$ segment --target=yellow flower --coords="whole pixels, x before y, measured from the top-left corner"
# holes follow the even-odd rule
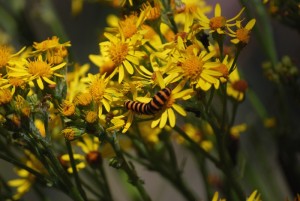
[[[151,124],[151,128],[158,126],[161,128],[165,127],[168,120],[170,127],[174,127],[176,123],[176,117],[174,111],[174,110],[183,116],[186,116],[186,111],[179,105],[174,102],[179,99],[186,100],[190,98],[193,93],[193,89],[188,89],[182,90],[186,82],[182,81],[173,89],[171,94],[169,98],[166,102],[161,113],[159,113],[155,119]]]
[[[210,33],[215,32],[216,32],[219,34],[223,34],[227,33],[226,27],[227,28],[228,28],[235,25],[236,24],[232,22],[236,20],[236,19],[240,17],[240,16],[244,10],[244,8],[242,8],[240,12],[234,17],[230,19],[227,20],[224,16],[221,15],[221,7],[219,3],[217,3],[215,7],[214,13],[214,17],[210,18],[210,19],[206,16],[202,14],[199,14],[199,23],[201,26],[200,28],[204,30],[209,30]]]
[[[186,79],[189,79],[191,84],[196,86],[196,88],[200,88],[205,91],[209,90],[213,84],[215,88],[219,88],[219,78],[223,76],[223,69],[221,72],[219,68],[220,62],[209,61],[215,56],[215,52],[206,53],[206,51],[202,51],[199,53],[195,48],[192,54],[188,52],[184,52],[178,55],[174,55],[178,61],[177,67],[175,68],[179,71],[180,76]],[[178,44],[182,43],[181,46],[184,47],[182,40],[178,40]]]
[[[130,74],[134,74],[134,68],[139,65],[139,60],[142,59],[145,54],[142,52],[137,50],[139,39],[135,40],[131,40],[125,41],[124,37],[123,39],[108,33],[103,34],[110,40],[108,41],[102,42],[99,44],[101,49],[101,55],[91,55],[89,57],[94,64],[100,67],[104,63],[109,59],[114,63],[114,70],[112,73],[111,77],[117,73],[118,73],[118,80],[120,84],[125,76],[125,70]]]
[[[59,41],[59,38],[56,36],[54,36],[50,39],[49,37],[48,39],[41,42],[40,43],[36,42],[33,43],[33,47],[37,50],[32,52],[33,53],[35,53],[44,52],[52,49],[66,47],[72,46],[71,45],[70,41],[61,44]]]
[[[110,110],[110,105],[113,100],[113,97],[117,97],[118,96],[117,92],[114,88],[108,87],[108,83],[110,79],[109,77],[105,79],[105,75],[100,76],[99,74],[94,75],[90,74],[89,73],[87,79],[83,79],[84,82],[88,82],[89,86],[88,85],[88,90],[92,97],[92,98],[97,105],[98,107],[98,113],[99,117],[102,115],[103,107],[109,112]]]
[[[64,67],[66,64],[65,62],[55,66],[53,66],[45,61],[44,62],[41,55],[35,60],[31,61],[27,61],[25,65],[17,65],[13,67],[9,67],[10,71],[8,72],[8,76],[11,76],[17,78],[22,78],[26,77],[28,81],[31,81],[36,80],[38,87],[42,90],[44,89],[44,85],[43,81],[49,84],[50,85],[55,86],[56,84],[55,82],[50,79],[53,75],[60,77],[64,77],[64,76],[55,72],[56,71]]]
[[[74,159],[76,164],[75,165],[77,171],[79,171],[85,168],[86,168],[85,159],[85,157],[84,156],[80,154],[75,154],[74,152],[73,157]],[[65,155],[60,156],[59,160],[63,167],[65,167],[70,174],[73,173],[73,170],[70,163],[70,158],[68,154],[63,154]]]
[[[59,110],[63,116],[68,117],[74,115],[75,113],[76,108],[74,103],[73,103],[68,100],[64,100]]]
[[[175,16],[175,21],[184,25],[184,32],[189,32],[190,26],[193,24],[194,20],[195,19],[196,19],[198,15],[202,15],[206,13],[210,12],[211,8],[210,6],[206,5],[206,2],[202,0],[184,0],[180,1],[176,1],[175,10],[176,8],[177,13]],[[181,3],[176,3],[179,2]]]
[[[25,48],[24,46],[21,50],[14,54],[12,54],[13,50],[11,47],[4,45],[0,45],[0,69],[4,67],[13,59],[25,50]]]
[[[244,99],[245,93],[248,86],[247,82],[245,80],[241,80],[239,76],[238,70],[236,67],[235,69],[229,76],[229,82],[227,86],[227,95],[232,97],[238,101],[243,101]]]
[[[235,39],[233,39],[231,41],[232,43],[237,45],[238,44],[242,45],[243,46],[248,44],[250,37],[250,33],[254,26],[256,21],[254,18],[247,23],[245,27],[242,27],[241,22],[242,21],[238,21],[236,24],[236,25],[238,29],[234,32],[233,30],[229,29],[229,35]]]
[[[36,178],[35,175],[32,174],[26,170],[22,169],[18,169],[17,172],[17,173],[20,178],[18,179],[9,180],[8,183],[9,186],[18,188],[16,193],[13,197],[14,200],[19,200],[25,193],[29,191],[31,187],[34,183]],[[43,166],[37,158],[32,154],[28,151],[25,151],[25,153],[28,159],[25,164],[28,167],[36,171],[41,173],[45,173],[46,171]]]

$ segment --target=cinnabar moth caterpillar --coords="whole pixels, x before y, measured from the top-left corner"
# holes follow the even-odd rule
[[[124,106],[128,109],[140,114],[145,114],[149,115],[150,114],[154,114],[158,111],[162,109],[162,108],[168,100],[170,96],[172,91],[170,88],[167,87],[163,89],[156,93],[149,103],[143,103],[135,101],[129,101],[131,100],[125,101]]]

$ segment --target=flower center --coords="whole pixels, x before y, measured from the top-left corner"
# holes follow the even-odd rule
[[[45,77],[50,77],[52,75],[51,66],[47,63],[43,61],[38,60],[36,61],[29,62],[28,68],[28,72],[33,75]]]
[[[88,111],[86,114],[85,120],[89,123],[93,123],[96,122],[98,116],[96,112],[92,111]]]
[[[197,79],[200,74],[201,74],[203,65],[204,63],[197,57],[193,55],[191,55],[183,62],[181,67],[182,67],[184,75],[185,76],[191,79]]]
[[[226,18],[222,16],[216,16],[218,17],[214,17],[210,19],[210,23],[209,24],[211,29],[214,30],[218,29],[219,28],[223,29],[225,27],[226,23]]]
[[[248,87],[248,85],[246,81],[244,80],[239,80],[232,83],[232,88],[242,93],[244,93]]]
[[[214,68],[216,70],[221,73],[223,77],[227,78],[229,73],[228,70],[227,66],[225,64],[221,63],[220,65]]]
[[[13,86],[19,87],[23,85],[25,82],[24,80],[17,78],[9,78],[9,83]]]
[[[106,84],[104,80],[101,80],[99,79],[95,81],[91,84],[90,88],[90,92],[94,100],[98,103],[102,100],[104,95]]]
[[[249,34],[249,30],[245,29],[246,28],[243,28],[239,29],[236,31],[236,35],[237,39],[238,39],[243,43],[247,44],[248,43],[250,38]]]
[[[115,66],[119,66],[125,59],[128,53],[129,49],[127,44],[125,43],[123,43],[119,42],[121,43],[113,44],[111,45],[110,50],[110,54],[111,60],[117,65]]]
[[[167,101],[165,105],[166,108],[171,108],[175,101],[175,100],[172,96],[172,94],[171,94]]]
[[[121,21],[120,20],[120,25],[122,29],[124,36],[126,39],[129,38],[134,35],[137,31],[136,23],[137,21],[137,16],[135,15],[131,15],[125,19]]]
[[[6,65],[9,60],[11,53],[11,49],[6,46],[0,46],[0,68],[4,67]]]

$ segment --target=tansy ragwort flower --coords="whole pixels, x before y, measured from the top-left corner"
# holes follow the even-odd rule
[[[4,45],[0,45],[0,69],[4,67],[8,64],[9,64],[10,61],[14,59],[25,50],[25,47],[24,47],[18,51],[19,52],[13,54],[13,49],[11,47]]]
[[[21,78],[26,78],[27,81],[36,81],[39,88],[42,90],[44,89],[44,82],[48,83],[47,84],[55,86],[57,84],[52,80],[50,79],[53,75],[59,77],[64,77],[64,75],[54,72],[64,67],[67,64],[64,62],[62,63],[54,66],[43,60],[41,55],[39,55],[37,59],[33,60],[29,60],[23,65],[16,63],[17,65],[10,67],[9,66],[8,76],[10,77]]]
[[[256,22],[256,21],[254,18],[247,23],[245,27],[244,28],[241,24],[241,21],[237,21],[236,25],[237,29],[238,30],[234,31],[231,29],[229,29],[229,36],[234,37],[231,40],[232,43],[237,45],[241,45],[242,47],[248,44],[250,37],[250,33],[254,26]]]
[[[227,95],[232,97],[236,100],[239,101],[243,101],[244,99],[245,94],[248,87],[247,81],[240,79],[239,73],[237,68],[235,68],[235,69],[229,76],[229,81],[227,87]]]
[[[110,77],[105,77],[105,74],[101,76],[100,74],[93,75],[88,73],[88,77],[82,79],[82,81],[87,83],[88,85],[87,89],[91,95],[94,102],[97,104],[98,108],[98,113],[99,117],[100,117],[103,111],[103,106],[109,113],[110,109],[110,105],[113,100],[114,97],[115,99],[118,95],[117,90],[109,86]]]
[[[227,32],[227,28],[231,27],[236,25],[235,20],[238,19],[244,10],[244,8],[242,8],[238,14],[232,18],[231,19],[227,19],[223,16],[221,14],[221,8],[220,4],[217,3],[215,7],[214,13],[214,17],[210,18],[209,18],[205,15],[200,13],[198,16],[200,27],[201,25],[200,29],[205,30],[209,30],[210,33],[215,32],[216,32],[219,34],[226,34]]]
[[[151,124],[151,128],[153,128],[159,126],[159,128],[162,128],[166,126],[167,122],[169,122],[170,127],[174,127],[176,123],[176,117],[174,111],[175,111],[180,114],[180,115],[185,116],[187,115],[185,110],[179,105],[176,102],[176,100],[183,99],[181,100],[186,100],[191,98],[193,93],[194,93],[193,89],[183,89],[184,85],[185,85],[185,81],[182,81],[173,89],[168,99],[165,103],[163,107],[161,112],[156,115],[155,120],[153,120]]]
[[[123,37],[118,37],[109,33],[103,33],[109,41],[102,42],[99,44],[100,46],[101,55],[90,55],[89,58],[93,63],[101,68],[101,65],[109,60],[111,60],[114,64],[114,69],[112,75],[118,74],[118,82],[121,83],[125,76],[125,70],[130,74],[134,74],[134,68],[139,65],[139,60],[142,59],[145,54],[136,48],[140,45],[134,40],[127,40]]]
[[[220,62],[210,61],[215,55],[215,52],[213,51],[209,53],[205,51],[201,51],[199,54],[195,48],[192,54],[188,52],[184,52],[178,55],[174,55],[175,59],[177,59],[177,64],[176,62],[177,67],[175,67],[179,73],[181,77],[190,80],[191,85],[193,85],[197,88],[201,88],[202,90],[206,91],[210,89],[213,84],[215,88],[218,88],[220,83],[219,78],[224,75],[223,69],[217,68],[220,66]],[[182,40],[178,40],[178,42]]]

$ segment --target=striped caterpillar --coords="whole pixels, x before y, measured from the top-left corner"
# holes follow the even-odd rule
[[[156,93],[149,103],[143,103],[135,101],[129,101],[131,100],[125,101],[124,106],[128,109],[140,114],[145,114],[147,115],[154,114],[160,110],[162,109],[162,108],[168,100],[170,96],[172,91],[170,88],[167,87],[163,89]]]

